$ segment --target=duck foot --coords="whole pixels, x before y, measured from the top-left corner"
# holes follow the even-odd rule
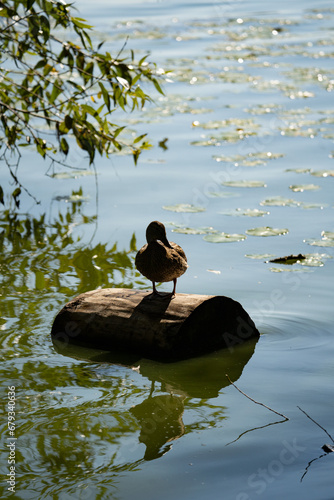
[[[171,293],[163,292],[158,292],[155,285],[155,282],[152,282],[153,286],[153,292],[148,296],[150,299],[154,297],[157,297],[163,299],[169,298],[171,299],[175,297],[176,280],[172,280],[174,281],[174,285],[173,290]]]
[[[163,292],[152,292],[145,298],[150,299],[156,298],[159,299],[164,300],[168,298],[171,299],[175,298],[175,294],[171,293]]]

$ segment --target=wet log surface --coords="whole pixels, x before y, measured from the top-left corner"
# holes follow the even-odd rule
[[[259,333],[250,317],[240,304],[229,297],[188,294],[176,294],[175,298],[152,296],[149,292],[131,289],[111,288],[90,291],[80,295],[69,302],[56,316],[51,333],[54,344],[75,344],[112,351],[120,351],[137,354],[147,358],[165,361],[190,358],[225,348],[232,349],[250,339],[259,338]]]

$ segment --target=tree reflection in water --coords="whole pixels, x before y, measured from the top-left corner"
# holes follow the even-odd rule
[[[45,311],[57,311],[67,299],[75,295],[98,287],[119,286],[132,288],[135,282],[140,283],[132,258],[136,249],[136,240],[134,234],[127,250],[118,250],[117,243],[111,245],[101,243],[90,245],[82,241],[82,237],[77,234],[76,228],[95,224],[96,216],[89,217],[83,214],[83,203],[78,195],[80,191],[72,193],[73,201],[66,204],[67,208],[65,212],[59,211],[56,217],[50,222],[46,222],[46,213],[36,217],[7,210],[0,211],[0,292],[2,299],[0,315],[0,325],[15,327],[22,331],[39,326],[45,322]]]

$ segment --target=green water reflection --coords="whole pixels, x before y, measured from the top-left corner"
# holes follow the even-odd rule
[[[134,269],[130,256],[137,246],[134,235],[127,251],[118,251],[116,242],[111,248],[107,248],[107,244],[98,244],[94,246],[80,243],[80,237],[75,235],[75,227],[95,223],[95,217],[88,217],[83,214],[81,203],[72,202],[65,213],[59,212],[57,217],[51,223],[47,223],[44,214],[38,218],[34,218],[28,215],[20,215],[7,210],[0,213],[1,286],[1,290],[7,294],[31,290],[40,291],[49,289],[60,291],[67,295],[71,295],[74,284],[76,290],[80,292],[99,286],[104,286],[115,281],[115,272],[119,273],[124,281]]]
[[[24,333],[49,324],[50,316],[62,306],[66,300],[75,294],[99,287],[116,286],[132,287],[133,283],[140,282],[134,267],[132,255],[136,247],[135,235],[131,239],[128,250],[119,250],[116,242],[112,245],[103,244],[89,245],[81,241],[81,237],[77,235],[78,229],[96,223],[95,217],[84,216],[82,202],[73,202],[67,205],[67,210],[59,213],[51,222],[47,222],[45,213],[38,217],[14,213],[8,210],[0,212],[0,294],[1,300],[0,325],[8,349],[13,341],[14,355],[24,342]],[[18,334],[22,340],[18,344],[16,340]]]

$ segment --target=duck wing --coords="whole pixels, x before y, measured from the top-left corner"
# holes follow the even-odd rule
[[[143,246],[136,255],[135,263],[138,271],[151,281],[156,282],[164,282],[171,281],[180,276],[185,272],[188,266],[185,254],[179,245],[171,244],[172,248],[166,247],[161,241],[153,241],[148,244]]]
[[[170,242],[170,244],[175,251],[179,254],[181,258],[185,260],[186,264],[187,262],[187,258],[185,253],[181,246],[180,246],[174,242]]]

